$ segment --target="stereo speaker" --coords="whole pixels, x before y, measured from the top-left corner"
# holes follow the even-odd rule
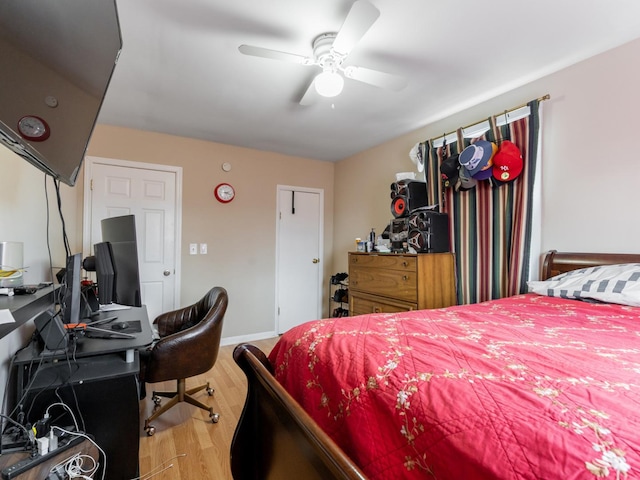
[[[394,218],[406,217],[414,210],[428,205],[426,182],[411,180],[401,180],[391,184],[391,212]]]
[[[419,253],[441,253],[450,251],[449,244],[450,243],[448,214],[431,211],[421,211],[410,214],[407,220],[408,225],[407,244]]]

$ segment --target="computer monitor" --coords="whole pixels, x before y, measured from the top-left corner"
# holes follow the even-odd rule
[[[65,271],[62,282],[60,307],[62,312],[62,319],[64,323],[80,323],[81,320],[90,316],[90,312],[87,303],[83,298],[81,283],[82,256],[80,252],[72,255],[68,256]]]
[[[105,218],[101,221],[102,241],[110,243],[117,276],[116,287],[116,303],[126,305],[138,307],[142,306],[137,246],[135,219],[134,215]]]
[[[117,271],[110,242],[101,242],[94,245],[95,264],[97,291],[98,300],[101,305],[107,305],[111,303],[117,302]]]

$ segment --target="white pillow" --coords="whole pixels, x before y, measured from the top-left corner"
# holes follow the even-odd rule
[[[531,281],[527,282],[530,291],[542,295],[582,300],[592,300],[640,307],[640,263],[623,264],[591,267],[572,271],[561,274],[544,281]]]

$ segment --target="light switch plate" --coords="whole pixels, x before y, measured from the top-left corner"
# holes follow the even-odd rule
[[[200,246],[200,254],[207,254],[207,248],[208,248],[206,243],[201,243]]]
[[[198,253],[198,245],[195,243],[191,243],[189,246],[189,254],[192,255],[197,255]]]

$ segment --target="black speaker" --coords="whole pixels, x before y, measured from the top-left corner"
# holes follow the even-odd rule
[[[34,318],[34,323],[39,335],[44,348],[50,351],[66,351],[68,347],[68,336],[60,317],[51,310],[47,310]]]
[[[413,180],[400,180],[391,184],[391,212],[395,219],[408,216],[414,210],[428,205],[426,182]]]
[[[448,214],[431,211],[428,210],[411,213],[407,219],[408,227],[407,244],[417,252],[422,253],[441,253],[450,251],[449,223]]]

